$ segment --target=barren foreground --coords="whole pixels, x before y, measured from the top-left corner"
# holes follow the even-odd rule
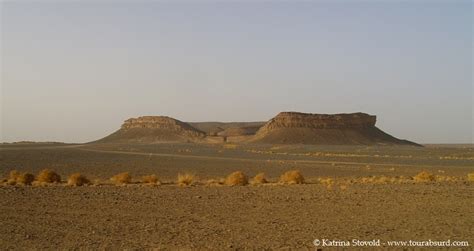
[[[315,249],[314,239],[343,240],[358,239],[362,241],[380,240],[381,245],[389,246],[388,241],[412,240],[417,241],[468,241],[471,249],[474,242],[474,183],[467,181],[466,175],[473,171],[473,148],[431,148],[303,147],[210,146],[189,144],[183,145],[127,146],[106,145],[74,146],[11,146],[0,148],[0,166],[4,177],[13,169],[35,173],[45,167],[53,168],[63,176],[64,181],[70,173],[80,172],[91,178],[107,183],[109,177],[121,171],[129,171],[137,183],[141,175],[156,173],[165,184],[158,186],[139,184],[116,186],[109,184],[80,187],[68,187],[63,184],[44,187],[0,185],[0,248],[5,249],[140,249],[144,248],[217,250],[228,249]],[[195,173],[202,181],[221,177],[240,169],[250,176],[263,171],[270,177],[271,184],[229,187],[200,185],[180,188],[174,183],[177,173],[187,171]],[[338,184],[337,180],[348,180],[371,176],[398,177],[411,177],[424,169],[434,174],[454,178],[447,181],[422,183],[410,182],[399,184],[395,182]],[[296,185],[281,185],[274,182],[284,170],[299,168],[310,184]],[[319,181],[317,177],[330,177],[337,182],[331,187]]]
[[[181,188],[174,186],[148,187],[131,185],[124,187],[83,187],[79,188],[59,187],[5,187],[0,189],[0,220],[2,224],[0,231],[2,248],[37,248],[41,249],[102,248],[152,248],[173,249],[180,248],[205,249],[242,248],[247,249],[314,248],[312,240],[325,238],[343,240],[359,239],[364,240],[380,239],[382,243],[391,240],[467,240],[473,242],[474,219],[473,186],[461,183],[440,185],[407,184],[399,185],[355,185],[343,191],[338,189],[330,190],[321,185],[221,187],[197,187]]]

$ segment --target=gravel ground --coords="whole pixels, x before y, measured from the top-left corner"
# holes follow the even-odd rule
[[[172,185],[150,187],[141,185],[85,187],[67,187],[63,186],[43,187],[0,187],[0,249],[47,249],[51,250],[66,249],[190,249],[209,250],[238,249],[305,249],[314,250],[313,239],[349,240],[354,239],[367,240],[380,239],[382,243],[393,240],[464,240],[474,244],[474,183],[456,182],[435,184],[386,184],[382,185],[360,184],[349,186],[345,191],[337,187],[329,190],[324,185],[275,185],[232,187],[212,187],[200,186],[183,188]]]

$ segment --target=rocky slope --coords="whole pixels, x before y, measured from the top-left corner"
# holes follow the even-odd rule
[[[250,126],[246,127],[231,127],[224,130],[216,134],[219,136],[231,137],[234,136],[242,136],[253,135],[258,131],[260,127],[258,126]]]
[[[417,145],[408,141],[397,139],[375,127],[376,120],[376,116],[363,113],[341,114],[327,115],[329,114],[313,114],[293,112],[282,112],[269,121],[257,131],[256,135],[249,141],[257,143],[282,144],[347,144],[360,144],[364,145],[381,144],[400,144]]]
[[[126,143],[186,142],[216,143],[231,142],[245,143],[290,144],[337,145],[366,145],[383,144],[387,145],[398,144],[416,145],[415,143],[395,138],[375,127],[376,116],[363,113],[341,114],[330,115],[326,114],[312,114],[293,112],[282,112],[266,123],[258,122],[234,122],[230,123],[212,122],[199,122],[187,123],[165,116],[147,116],[129,119],[125,121],[119,130],[96,142],[103,143],[111,142]]]
[[[197,129],[204,132],[208,135],[212,136],[216,136],[220,134],[226,136],[230,136],[226,134],[232,134],[232,136],[236,136],[234,134],[244,135],[253,134],[262,126],[267,122],[265,121],[263,122],[189,122],[188,124]]]
[[[141,142],[145,143],[164,142],[186,142],[195,141],[203,138],[207,135],[205,133],[181,121],[165,116],[142,116],[144,117],[133,118],[126,120],[118,131],[98,141],[101,142]]]
[[[328,129],[357,128],[366,128],[375,126],[376,120],[376,116],[369,115],[364,113],[340,114],[329,115],[327,114],[314,114],[294,112],[282,112],[269,121],[261,128],[260,132],[271,131],[269,130],[280,128],[305,128]]]

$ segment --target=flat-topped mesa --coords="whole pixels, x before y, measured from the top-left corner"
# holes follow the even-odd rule
[[[416,145],[415,143],[398,139],[384,132],[375,126],[376,120],[376,116],[363,113],[335,114],[313,114],[294,112],[282,112],[270,120],[256,132],[256,135],[249,141],[254,143],[277,144],[301,144],[324,145],[392,145],[396,144],[411,145]]]
[[[339,114],[335,114],[331,115],[327,114],[314,114],[294,112],[281,112],[260,129],[262,131],[275,129],[276,128],[304,128],[327,129],[341,129],[374,127],[376,122],[376,116],[363,113]]]
[[[146,129],[160,129],[174,132],[180,134],[184,136],[195,137],[204,137],[205,133],[202,132],[193,127],[188,124],[170,117],[164,116],[143,116],[136,118],[131,118],[127,120],[122,124],[121,129],[122,130],[139,129],[137,128]]]
[[[384,132],[375,126],[376,122],[376,116],[363,113],[335,114],[313,114],[294,112],[282,112],[264,124],[264,122],[200,122],[186,123],[167,116],[145,116],[129,119],[124,122],[119,130],[95,142],[100,143],[147,143],[151,144],[168,142],[191,143],[218,143],[227,142],[277,144],[341,145],[418,145],[412,142],[398,139]]]
[[[163,129],[178,132],[186,132],[192,134],[196,136],[202,136],[205,134],[186,123],[167,116],[142,116],[137,118],[131,118],[127,120],[122,124],[121,129],[126,130],[134,128],[159,129]]]

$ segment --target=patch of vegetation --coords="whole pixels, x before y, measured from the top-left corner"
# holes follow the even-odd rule
[[[280,176],[280,183],[287,184],[304,184],[305,182],[304,178],[301,173],[297,170],[291,170],[284,173],[284,174]]]
[[[264,173],[258,173],[252,180],[252,184],[263,184],[268,183],[268,180],[266,178]]]
[[[132,178],[129,172],[125,172],[117,174],[115,176],[111,177],[111,181],[115,183],[116,185],[120,185],[129,184],[132,182]]]
[[[426,171],[423,171],[417,174],[417,175],[413,177],[413,180],[416,182],[431,182],[436,181],[436,177],[432,174]]]
[[[160,182],[158,178],[155,174],[151,174],[153,175],[147,175],[142,177],[142,183],[149,184],[160,184]]]
[[[249,184],[248,183],[248,179],[246,175],[242,172],[240,171],[236,171],[227,176],[226,181],[225,179],[225,184],[229,186],[236,186],[241,185],[241,186]]]
[[[83,175],[79,173],[75,173],[69,176],[67,184],[70,186],[77,186],[90,185],[91,183],[91,181]]]
[[[20,184],[23,185],[31,185],[35,179],[35,176],[32,174],[27,172],[21,173],[15,170],[12,170],[9,174],[9,176],[7,180],[7,184],[12,185]]]
[[[41,171],[36,178],[37,181],[41,183],[60,183],[61,181],[61,176],[54,171],[50,169],[45,169]]]
[[[178,174],[178,178],[177,181],[178,185],[183,186],[189,186],[193,184],[194,184],[195,180],[196,180],[196,176],[193,174],[187,173],[181,174],[182,173]]]

